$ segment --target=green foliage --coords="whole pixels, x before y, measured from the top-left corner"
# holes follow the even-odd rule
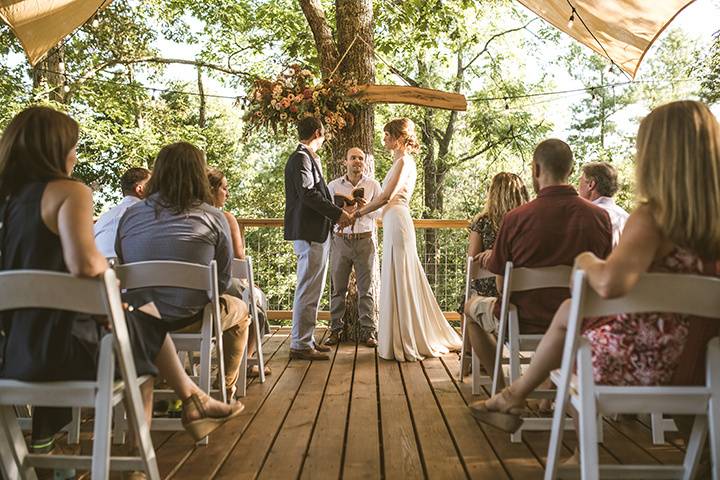
[[[98,214],[120,198],[118,177],[129,166],[150,166],[162,145],[178,140],[190,141],[206,151],[208,163],[225,171],[231,192],[226,208],[242,219],[283,216],[285,159],[296,146],[294,134],[260,129],[247,135],[241,107],[227,100],[206,98],[201,125],[201,103],[195,81],[166,80],[167,64],[135,60],[165,55],[162,46],[172,41],[189,47],[180,57],[219,66],[203,69],[208,91],[218,82],[246,96],[256,78],[273,78],[295,62],[319,74],[318,57],[313,37],[297,0],[116,0],[102,12],[99,27],[84,26],[63,48],[69,90],[64,104],[55,104],[80,122],[82,129],[76,175],[94,188]],[[381,180],[392,164],[388,153],[382,149],[382,126],[393,117],[409,116],[430,139],[417,156],[419,179],[411,207],[415,217],[428,213],[427,194],[442,192],[444,200],[437,214],[445,218],[469,218],[482,208],[491,177],[500,170],[520,173],[530,187],[530,157],[535,143],[561,126],[553,125],[546,112],[556,107],[553,99],[512,98],[555,88],[553,74],[535,71],[534,65],[546,65],[548,51],[556,51],[564,38],[555,29],[531,17],[514,1],[478,2],[467,0],[373,1],[375,24],[377,83],[397,84],[406,81],[436,89],[461,92],[470,99],[468,111],[460,114],[401,105],[376,105],[375,176]],[[620,204],[632,205],[632,137],[617,126],[629,108],[640,102],[644,108],[693,94],[698,88],[692,81],[597,89],[573,104],[570,141],[580,161],[611,159],[621,171]],[[670,32],[647,60],[639,78],[680,78],[689,76],[693,64],[704,64],[702,94],[709,103],[720,99],[720,36],[706,55],[680,32]],[[294,286],[294,253],[277,228],[247,228],[248,251],[255,257],[256,275],[274,307],[289,308]],[[0,24],[0,130],[22,107],[47,100],[49,87],[33,87],[31,69],[21,56],[21,47],[8,28]],[[452,310],[461,287],[466,231],[446,230],[438,234],[438,249],[426,253],[426,243],[419,241],[420,256],[432,255],[434,285],[444,309]],[[608,72],[607,62],[574,46],[561,64],[585,86],[597,86],[626,79],[616,72]],[[334,29],[334,2],[322,1],[329,24]],[[167,91],[156,97],[142,85],[153,85]],[[431,154],[427,171],[422,159]]]

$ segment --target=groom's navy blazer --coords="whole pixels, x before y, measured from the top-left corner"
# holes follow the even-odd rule
[[[301,144],[290,156],[285,166],[285,197],[284,236],[285,240],[303,240],[322,243],[327,239],[333,225],[339,218],[341,214],[341,209],[332,203],[332,199],[319,167],[308,148]]]

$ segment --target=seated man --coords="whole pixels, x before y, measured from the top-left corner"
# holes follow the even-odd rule
[[[99,217],[94,225],[94,231],[95,241],[99,251],[107,258],[116,257],[115,246],[115,241],[118,225],[120,219],[128,208],[141,200],[145,197],[145,187],[150,177],[150,171],[144,168],[135,167],[129,169],[121,176],[120,180],[121,190],[124,197],[121,202],[104,213]]]
[[[231,270],[233,251],[229,225],[222,212],[207,203],[210,199],[210,189],[206,173],[206,165],[204,153],[189,143],[181,142],[163,147],[156,159],[151,179],[147,187],[147,199],[130,207],[120,221],[117,234],[116,249],[120,263],[160,260],[179,261],[207,265],[213,260],[217,261],[219,290],[224,293],[231,284]],[[156,287],[129,291],[124,299],[132,305],[141,305],[153,301],[163,322],[169,323],[171,331],[199,332],[205,309],[210,307],[207,292],[180,288]],[[250,321],[247,304],[232,295],[221,295],[221,324],[223,332],[225,375],[226,388],[230,397],[234,394],[242,357],[247,341]]]
[[[629,215],[624,209],[616,204],[612,197],[618,191],[617,173],[616,169],[609,163],[605,162],[596,162],[583,165],[582,170],[582,174],[579,180],[578,191],[580,196],[607,211],[611,220],[613,237],[612,241],[613,249],[618,243],[623,229]]]
[[[604,259],[611,251],[612,229],[608,215],[604,210],[580,198],[574,188],[567,182],[573,167],[573,155],[568,145],[561,140],[550,139],[542,142],[535,149],[532,161],[533,186],[538,198],[508,212],[504,217],[486,268],[496,275],[497,290],[501,292],[506,261],[512,261],[515,267],[542,267],[560,265],[572,266],[576,255],[589,250]],[[521,333],[541,334],[546,331],[556,310],[563,301],[570,296],[568,288],[553,288],[513,293],[510,300],[517,308]],[[492,335],[497,327],[497,318],[500,314],[500,302],[496,302],[492,310],[494,314],[488,318],[488,302],[482,297],[473,297],[467,302],[466,311],[469,320],[467,326],[472,346],[486,372],[493,372],[496,342]],[[505,387],[502,376],[497,382],[500,388]]]

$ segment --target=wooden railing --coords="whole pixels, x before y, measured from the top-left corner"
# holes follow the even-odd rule
[[[422,230],[417,234],[418,253],[436,297],[448,320],[459,320],[460,316],[455,310],[463,294],[467,245],[467,228],[470,223],[466,220],[444,219],[413,219],[415,229]],[[292,298],[294,293],[296,260],[291,243],[283,240],[283,218],[238,218],[241,230],[245,238],[248,254],[253,256],[256,282],[265,292],[268,298],[270,319],[291,319]],[[329,279],[322,299],[319,319],[329,320]],[[379,235],[379,250],[382,255],[382,222],[378,219]]]

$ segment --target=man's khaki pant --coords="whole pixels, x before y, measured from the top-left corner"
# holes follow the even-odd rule
[[[225,380],[226,388],[229,389],[234,386],[239,376],[239,369],[247,342],[250,319],[248,307],[243,301],[231,295],[223,294],[220,298],[220,323],[223,334],[223,357],[225,369]],[[202,319],[176,332],[177,333],[197,333],[201,331]],[[212,313],[212,304],[208,303],[203,310],[203,318]]]

